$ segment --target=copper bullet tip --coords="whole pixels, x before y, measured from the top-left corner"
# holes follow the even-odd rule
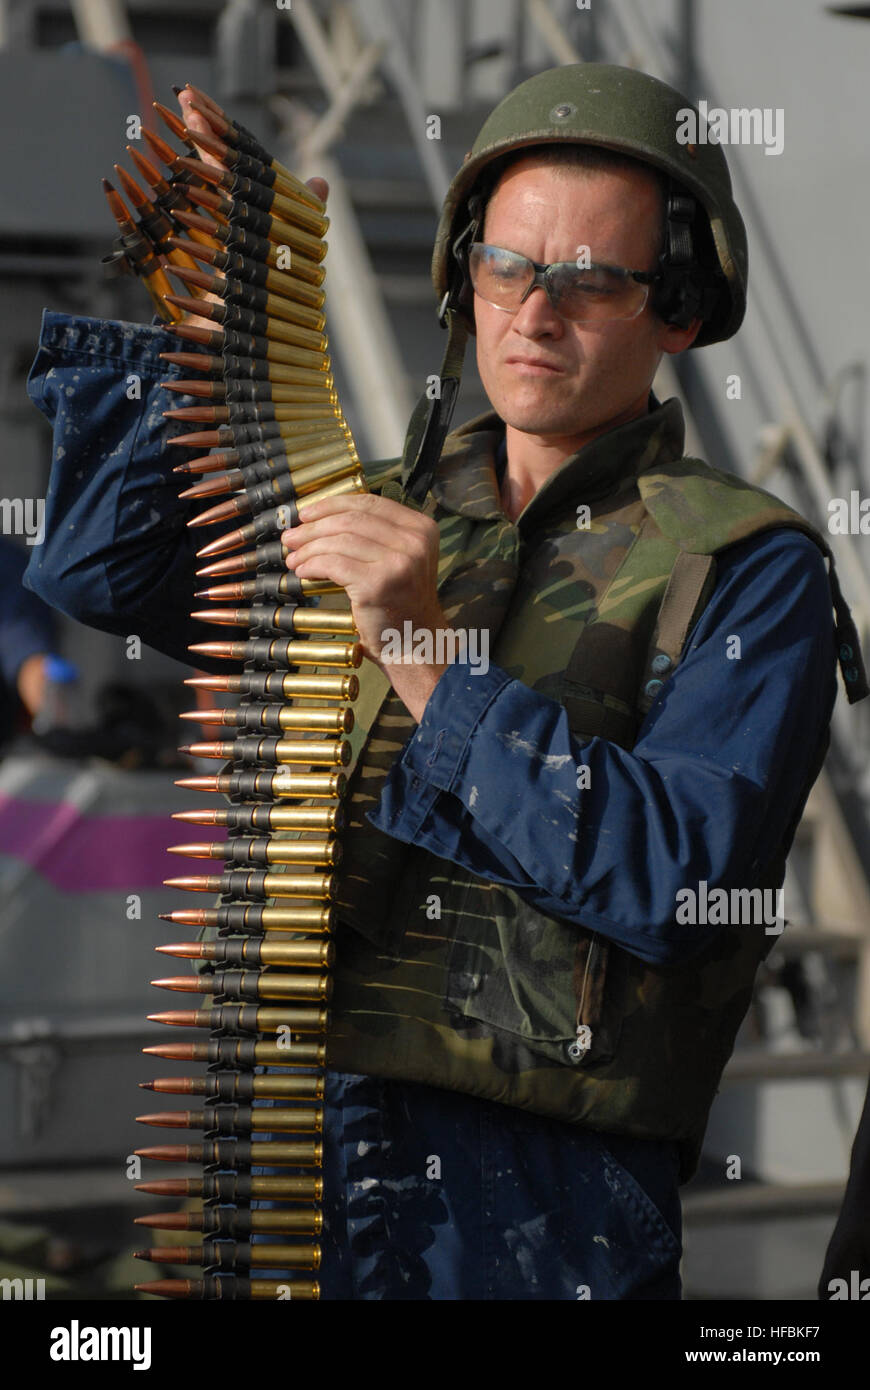
[[[172,265],[169,269],[174,276],[186,283],[191,283],[201,288],[212,290],[221,277],[214,273],[207,272],[197,268]]]
[[[186,1161],[186,1145],[158,1145],[133,1151],[138,1156],[161,1161],[182,1162]]]
[[[134,1218],[134,1224],[157,1229],[188,1229],[188,1223],[187,1214],[183,1212],[171,1213],[151,1214]]]
[[[212,474],[218,472],[225,472],[234,466],[234,451],[225,449],[220,451],[199,456],[173,470],[177,472],[184,468],[188,473]],[[221,485],[225,484],[226,480],[222,478]],[[217,438],[215,444],[220,443]]]
[[[142,134],[152,151],[167,167],[171,167],[177,157],[175,150],[160,136],[149,130],[143,129]]]
[[[164,295],[167,301],[189,312],[195,313],[214,321],[216,317],[225,315],[225,306],[191,296]]]
[[[217,478],[208,478],[197,483],[179,493],[179,499],[186,500],[217,495],[230,490],[228,485],[221,476]],[[190,527],[199,525],[206,524],[204,514],[187,523]],[[181,469],[187,472],[197,471],[186,465],[180,465]]]
[[[208,136],[202,134],[186,128],[188,136],[197,147],[204,149],[219,158],[225,158],[230,152],[226,144],[216,138],[213,134]],[[210,115],[208,119],[216,119]]]
[[[180,421],[208,422],[214,420],[214,407],[208,406],[201,407],[183,407],[162,412],[163,418]],[[167,302],[171,302],[171,296],[162,296]]]
[[[211,542],[195,553],[198,558],[206,558],[213,555],[218,555],[237,548],[245,543],[246,539],[244,531],[241,527]]]
[[[218,561],[194,571],[197,577],[212,577],[233,574],[242,572],[248,567],[242,563],[243,557],[236,556]]]
[[[189,81],[187,85],[189,91],[193,96],[193,106],[211,122],[217,125],[222,122],[225,129],[229,129],[229,122],[222,109],[211,97]]]
[[[197,976],[189,977],[171,977],[153,980],[150,982],[152,986],[179,992],[204,993],[202,985]]]
[[[158,101],[154,101],[153,106],[175,136],[185,143],[189,143],[188,133],[183,121],[174,113]]]
[[[205,399],[211,399],[215,393],[215,384],[209,378],[203,380],[195,379],[172,379],[163,381],[159,383],[162,389],[172,391],[178,394],[188,395]],[[171,266],[167,264],[166,269],[171,270]]]
[[[146,1283],[133,1285],[135,1290],[154,1295],[173,1298],[188,1298],[191,1293],[191,1286],[190,1281],[181,1279],[165,1279]],[[147,1185],[141,1190],[148,1190]]]
[[[214,506],[199,514],[187,523],[188,527],[195,527],[214,524],[230,520],[234,517],[250,510],[250,505],[246,497],[237,497]],[[212,487],[208,494],[202,493],[197,495],[212,495],[230,490],[225,484],[216,488]]]
[[[191,612],[190,617],[195,620],[230,626],[239,626],[248,623],[248,614],[244,611],[244,616],[239,616],[239,610],[222,608],[216,608],[205,610],[199,610]]]
[[[159,359],[179,366],[196,370],[200,370],[206,365],[213,365],[212,360],[206,355],[197,353],[168,351],[158,353]],[[171,237],[170,242],[180,240]]]
[[[207,247],[188,238],[174,236],[167,239],[167,243],[174,248],[185,251],[193,257],[213,263],[216,253],[215,249]]]
[[[232,659],[234,655],[232,649],[234,644],[230,642],[203,642],[205,643],[190,644],[188,650],[195,654]]]
[[[192,213],[176,209],[174,214],[178,221],[187,227],[196,230],[201,230],[214,238],[219,228],[216,221],[199,213]]]
[[[208,431],[193,431],[174,437],[167,442],[172,445],[181,445],[198,448],[207,448],[220,442],[218,430],[210,430]]]

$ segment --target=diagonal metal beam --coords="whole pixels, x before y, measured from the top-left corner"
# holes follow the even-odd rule
[[[71,7],[78,32],[83,43],[100,51],[105,51],[119,44],[132,42],[133,36],[128,17],[125,0],[71,0]]]
[[[435,207],[440,210],[451,180],[451,174],[437,140],[428,139],[426,132],[427,113],[422,97],[422,84],[401,34],[401,28],[390,0],[357,0],[357,11],[371,39],[382,42],[386,45],[384,65],[400,98],[408,127],[424,172]]]
[[[303,178],[324,177],[330,185],[328,208],[330,221],[326,287],[330,337],[338,350],[366,436],[368,450],[373,458],[392,458],[400,454],[413,401],[407,375],[339,162],[320,149],[310,152],[308,142],[319,127],[316,116],[299,102],[280,96],[271,103],[281,124],[279,156]]]
[[[584,62],[583,55],[568,36],[563,26],[555,16],[547,0],[526,0],[526,8],[530,19],[549,48],[556,62],[562,65]]]
[[[329,108],[305,137],[305,155],[310,161],[325,154],[342,132],[345,123],[352,110],[360,101],[385,52],[385,45],[381,43],[368,43],[360,53],[347,78],[331,101]]]

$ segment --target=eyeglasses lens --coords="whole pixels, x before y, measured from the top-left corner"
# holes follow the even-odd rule
[[[648,294],[648,286],[633,279],[630,272],[616,267],[575,265],[572,261],[552,265],[541,278],[545,285],[551,302],[558,313],[568,320],[596,323],[636,317],[643,310]],[[514,313],[520,308],[524,297],[537,276],[532,262],[519,254],[481,243],[473,243],[469,255],[469,271],[474,290],[482,298],[499,309]]]

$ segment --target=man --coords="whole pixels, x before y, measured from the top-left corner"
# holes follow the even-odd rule
[[[775,890],[805,798],[822,762],[835,689],[832,602],[849,698],[868,693],[853,628],[824,560],[825,540],[778,500],[683,455],[680,405],[655,401],[650,386],[661,356],[731,336],[745,307],[746,243],[720,147],[678,145],[680,94],[640,72],[582,64],[538,74],[509,95],[487,121],[446,199],[432,267],[449,335],[440,400],[422,403],[412,420],[400,477],[372,494],[304,506],[301,524],[283,536],[294,572],[345,586],[370,664],[362,690],[340,893],[327,1119],[324,1291],[327,1298],[678,1299],[681,1183],[694,1171],[710,1104],[749,1000],[754,972],[773,940],[760,916],[685,910],[708,890]],[[153,384],[135,412],[122,393],[129,369],[156,384],[165,333],[47,317],[32,389],[60,431],[92,401],[99,414],[83,447],[101,458],[99,490],[80,456],[57,466],[48,500],[46,549],[30,580],[52,602],[101,627],[139,634],[177,656],[199,635],[183,614],[193,586],[189,512],[173,498],[158,417],[168,400]],[[468,328],[493,411],[444,438]],[[435,635],[477,634],[489,663],[440,659]],[[426,660],[396,663],[387,634],[410,632]],[[63,395],[70,374],[78,373],[78,404]]]

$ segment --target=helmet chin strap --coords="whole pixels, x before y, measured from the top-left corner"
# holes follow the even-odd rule
[[[433,398],[428,387],[421,396],[411,416],[402,454],[403,502],[422,507],[429,489],[448,433],[460,387],[462,370],[469,329],[466,304],[468,297],[467,247],[475,239],[479,225],[480,199],[474,196],[469,203],[471,221],[455,240],[452,247],[454,259],[460,268],[460,274],[455,275],[439,309],[439,321],[447,330],[447,342],[439,376],[437,393]]]
[[[459,391],[464,355],[469,332],[466,320],[447,295],[440,318],[448,333],[447,344],[439,375],[438,394],[430,399],[429,389],[423,392],[410,419],[402,456],[403,501],[421,507],[429,490],[449,429]]]

